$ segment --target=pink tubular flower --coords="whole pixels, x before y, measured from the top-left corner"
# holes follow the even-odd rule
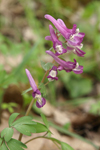
[[[32,76],[31,75],[31,74],[28,69],[25,69],[27,76],[29,80],[31,86],[33,90],[32,96],[34,96],[32,97],[37,99],[36,104],[37,107],[39,108],[43,107],[46,103],[46,102],[45,98],[41,97],[41,93],[38,89]]]
[[[50,36],[46,36],[45,39],[47,40],[51,40],[53,43],[53,47],[56,52],[55,55],[57,56],[67,52],[67,51],[64,47],[63,49],[62,43],[63,42],[59,41],[52,26],[50,25],[49,24]]]
[[[47,52],[46,50],[46,53],[52,56],[59,65],[60,66],[56,69],[60,71],[63,70],[65,70],[67,72],[71,72],[72,71],[76,74],[81,74],[83,71],[83,66],[81,66],[77,63],[79,62],[76,62],[75,58],[74,61],[74,62],[67,61],[69,62],[67,62],[59,58],[52,52],[48,50]]]
[[[58,77],[56,77],[58,73],[57,71],[57,67],[55,66],[54,65],[50,71],[49,70],[49,75],[47,77],[49,81],[53,81],[54,79],[57,80],[58,80]]]

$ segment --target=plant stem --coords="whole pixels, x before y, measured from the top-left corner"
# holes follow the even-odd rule
[[[50,69],[46,71],[41,82],[42,83],[43,83],[47,75],[50,70]],[[56,61],[54,60],[51,62],[54,63]]]
[[[33,138],[25,142],[24,144],[26,144],[32,141],[33,140],[40,138],[44,138],[50,140],[52,139],[49,139],[49,137],[42,136],[38,136],[38,137]],[[52,140],[54,144],[60,149],[58,150],[62,150],[61,149],[56,142]]]
[[[41,83],[43,83],[49,71],[50,70],[47,70],[44,75],[42,80]]]
[[[28,116],[33,105],[34,101],[34,100],[33,98],[26,112],[25,116]],[[19,139],[17,140],[21,141],[23,134],[21,133],[20,132]]]

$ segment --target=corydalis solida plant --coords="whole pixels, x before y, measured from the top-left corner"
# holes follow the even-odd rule
[[[41,116],[43,120],[44,124],[39,123],[34,121],[32,121],[31,117],[28,116],[34,102],[34,97],[37,101],[36,102],[36,106],[39,108],[43,107],[46,103],[45,97],[44,99],[42,96],[40,90],[37,86],[31,74],[28,69],[26,69],[26,73],[29,80],[31,86],[33,90],[33,94],[32,92],[33,99],[30,104],[26,112],[25,116],[18,119],[19,120],[14,121],[19,114],[17,113],[12,114],[9,119],[9,128],[5,128],[1,133],[0,140],[0,146],[1,150],[5,149],[6,150],[9,148],[11,150],[17,149],[24,150],[23,148],[27,148],[26,144],[29,142],[38,138],[45,138],[53,141],[53,142],[57,144],[55,145],[60,144],[63,150],[73,150],[73,148],[66,143],[60,141],[54,138],[53,138],[46,136],[48,132],[49,133],[51,134],[51,133],[49,129],[49,125],[45,117],[46,116],[41,115]],[[55,33],[55,31],[51,25],[49,25],[50,35],[45,37],[46,40],[49,40],[53,42],[54,54],[52,51],[48,50],[47,49],[46,53],[53,57],[57,64],[58,65],[53,65],[53,67],[48,69],[45,74],[41,82],[43,83],[46,77],[47,77],[49,81],[58,80],[58,79],[57,75],[59,71],[64,70],[67,72],[71,72],[72,71],[77,74],[79,74],[83,72],[83,66],[80,66],[76,60],[74,58],[74,62],[69,61],[65,61],[58,57],[61,56],[59,55],[65,54],[70,51],[81,57],[83,57],[85,53],[81,49],[83,45],[81,43],[85,34],[80,32],[79,33],[79,29],[76,29],[76,24],[75,26],[74,24],[72,29],[68,29],[64,23],[61,19],[55,19],[51,16],[49,15],[45,15],[45,18],[50,20],[55,26],[59,33],[56,31]],[[33,133],[39,133],[41,132],[45,132],[47,133],[42,136],[38,136],[27,141],[26,141],[24,145],[21,141],[20,143],[23,134],[30,136],[32,132]],[[19,139],[19,141],[12,138],[13,134],[13,128],[14,128],[21,133]],[[61,35],[65,38],[66,48],[63,47],[63,43],[59,40],[59,35]]]

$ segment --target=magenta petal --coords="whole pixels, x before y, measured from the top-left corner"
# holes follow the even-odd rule
[[[33,78],[31,74],[28,69],[25,69],[27,76],[29,80],[31,86],[34,92],[35,91],[37,90],[37,87]]]
[[[46,35],[45,40],[49,40],[52,41],[51,36],[47,36]]]
[[[65,61],[62,60],[56,56],[55,55],[54,53],[50,51],[46,51],[46,53],[50,55],[54,58],[57,63],[64,67],[66,67],[66,65],[67,65]]]
[[[52,26],[53,25],[49,25],[50,34],[52,39],[52,41],[57,41],[58,40],[54,30]]]
[[[64,67],[60,66],[56,69],[60,71],[64,69],[62,68]]]
[[[64,29],[65,27],[65,31],[67,28],[65,24],[62,19],[57,19],[57,21]]]
[[[46,14],[48,15],[45,15],[45,18],[51,21],[60,33],[65,37],[67,36],[65,35],[66,33],[65,27],[64,29],[61,25],[61,24],[58,23],[57,20],[50,15]]]
[[[42,104],[39,103],[37,99],[36,104],[36,106],[39,108],[43,107],[46,103],[45,97],[44,99],[42,96]]]
[[[36,91],[32,93],[33,98],[35,98],[36,94],[41,95],[40,91],[37,89]]]
[[[83,66],[79,66],[77,69],[73,69],[73,72],[76,74],[81,74],[83,71]]]
[[[80,57],[84,57],[85,52],[81,50],[78,48],[75,49],[75,54]]]

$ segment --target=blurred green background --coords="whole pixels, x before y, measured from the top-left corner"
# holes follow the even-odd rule
[[[59,80],[53,82],[48,85],[46,89],[47,93],[46,97],[52,105],[58,106],[62,106],[68,103],[71,105],[79,105],[85,101],[91,100],[91,97],[95,99],[95,104],[90,108],[90,112],[94,114],[100,114],[100,1],[92,0],[36,0],[2,0],[0,3],[0,97],[1,95],[0,104],[3,100],[5,103],[12,102],[12,101],[9,95],[14,89],[13,85],[17,85],[19,92],[23,93],[22,92],[30,87],[25,71],[25,67],[29,69],[38,85],[41,81],[45,71],[42,69],[40,61],[48,62],[48,59],[51,63],[51,58],[44,52],[51,47],[52,47],[52,43],[45,40],[45,36],[49,35],[49,27],[50,21],[46,20],[44,17],[45,14],[51,14],[55,19],[61,18],[65,23],[68,28],[72,28],[73,24],[76,24],[80,31],[85,33],[85,37],[83,41],[84,46],[82,48],[86,53],[84,58],[80,58],[74,55],[69,56],[71,60],[74,58],[78,61],[80,65],[84,66],[83,74],[77,75],[72,72],[68,73],[62,71],[58,73]],[[32,97],[30,92],[27,94],[20,96],[23,103],[17,100],[18,98],[16,93],[13,97],[13,101],[19,104],[24,107],[29,103]],[[9,106],[3,105],[2,108],[5,109]],[[13,112],[10,107],[9,111]]]

